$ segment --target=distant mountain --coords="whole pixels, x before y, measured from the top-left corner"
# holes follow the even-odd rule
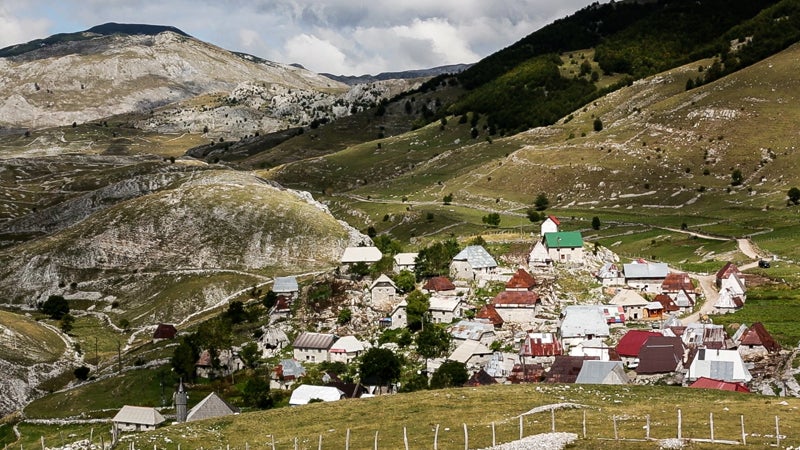
[[[395,72],[386,72],[375,75],[347,76],[324,73],[320,74],[332,79],[352,86],[353,85],[395,79],[404,79],[434,77],[445,74],[458,74],[471,67],[474,64],[454,64],[425,69],[414,70]]]

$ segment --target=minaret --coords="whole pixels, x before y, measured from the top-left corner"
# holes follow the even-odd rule
[[[176,421],[180,423],[185,422],[187,418],[187,401],[188,397],[181,377],[179,384],[178,390],[175,397]]]

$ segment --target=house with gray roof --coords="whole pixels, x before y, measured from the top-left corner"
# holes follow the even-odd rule
[[[453,361],[464,363],[468,369],[481,367],[488,363],[494,353],[485,345],[478,341],[468,339],[462,342],[451,354],[447,359]]]
[[[451,278],[465,280],[475,280],[479,275],[493,273],[498,265],[494,258],[488,252],[485,248],[479,245],[467,246],[453,258],[450,267],[450,272]]]
[[[300,362],[294,359],[284,359],[272,370],[270,387],[277,389],[287,389],[291,386],[306,374],[306,369]]]
[[[239,414],[239,408],[231,405],[215,393],[212,392],[191,409],[187,414],[186,421],[189,422],[207,419],[217,417],[221,417],[230,415]]]
[[[125,405],[112,419],[113,428],[112,430],[115,435],[120,432],[133,431],[147,431],[156,429],[165,419],[155,408],[134,406]]]
[[[461,342],[468,340],[473,340],[478,341],[486,345],[490,345],[495,339],[495,333],[494,326],[488,319],[476,319],[474,320],[462,320],[448,328],[449,331],[454,341]]]
[[[622,361],[609,361],[585,360],[575,382],[577,384],[596,384],[617,385],[628,384],[630,380],[626,373]]]
[[[292,345],[294,358],[299,361],[313,362],[316,363],[329,360],[329,350],[334,342],[335,336],[332,334],[302,332],[295,340]]]
[[[387,303],[394,303],[396,300],[398,288],[394,282],[385,274],[381,274],[370,286],[371,299],[373,303],[379,305]]]
[[[752,376],[743,361],[738,351],[733,350],[698,349],[689,367],[687,374],[687,380],[692,381],[702,377],[729,382],[742,382],[746,383],[752,380]]]
[[[330,361],[347,363],[351,362],[365,351],[365,345],[354,336],[350,335],[339,338],[329,349]]]
[[[623,271],[627,285],[642,292],[661,293],[661,286],[669,273],[669,269],[667,263],[653,263],[641,261],[635,263],[623,264]]]
[[[276,277],[273,283],[272,290],[275,294],[283,295],[293,300],[297,299],[299,292],[299,288],[298,283],[296,278],[292,276],[288,276],[286,277]]]
[[[610,336],[608,324],[600,306],[598,305],[570,305],[563,309],[558,332],[560,338],[562,342],[562,347],[567,348],[572,345],[576,345],[583,341],[598,338],[604,339]]]
[[[413,253],[399,253],[394,256],[393,261],[394,259],[393,270],[396,274],[403,270],[407,270],[413,272],[415,269],[416,263],[416,259],[419,254],[415,252]]]
[[[444,323],[448,324],[462,317],[462,310],[464,307],[464,303],[461,297],[446,297],[435,295],[430,297],[428,310],[432,323]]]

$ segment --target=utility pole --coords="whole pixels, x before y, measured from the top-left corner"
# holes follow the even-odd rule
[[[121,345],[119,340],[117,340],[118,358],[118,373],[121,373],[122,368],[121,359]]]

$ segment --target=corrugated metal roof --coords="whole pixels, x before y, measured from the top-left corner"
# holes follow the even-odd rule
[[[621,306],[643,306],[650,303],[636,291],[631,289],[621,289],[608,303]]]
[[[628,264],[624,264],[623,267],[624,274],[626,278],[637,279],[647,278],[656,279],[665,279],[669,271],[668,265],[665,263],[632,263]]]
[[[641,348],[650,337],[662,335],[660,333],[643,330],[629,330],[619,341],[616,347],[616,351],[620,356],[633,357],[638,357]]]
[[[494,352],[479,341],[471,340],[468,339],[458,346],[448,358],[450,360],[465,363],[474,355],[490,355]]]
[[[151,407],[142,407],[125,405],[113,418],[111,422],[143,425],[154,426],[162,423],[166,420],[158,411]]]
[[[667,292],[676,292],[684,290],[689,291],[695,291],[695,285],[687,273],[679,272],[669,272],[662,283],[662,291]]]
[[[475,318],[485,319],[489,320],[493,325],[497,326],[501,326],[504,322],[503,318],[502,318],[493,305],[486,305],[476,314]]]
[[[306,332],[302,332],[295,340],[292,345],[296,348],[329,349],[333,343],[335,338],[333,334],[329,334]]]
[[[684,352],[684,348],[681,339],[677,337],[657,336],[653,336],[648,338],[642,347],[639,352],[639,364],[635,371],[639,374],[669,373],[675,371],[682,360]]]
[[[563,311],[564,317],[560,326],[560,333],[562,337],[577,337],[589,335],[600,336],[609,336],[609,328],[600,306],[596,305],[569,305]]]
[[[566,232],[557,232],[545,233],[544,237],[546,246],[550,249],[555,248],[579,248],[583,246],[583,242],[581,233],[577,231],[570,231]]]
[[[423,287],[424,290],[433,291],[448,291],[456,289],[455,285],[446,277],[436,276],[429,279]]]
[[[344,252],[340,261],[345,264],[355,263],[359,262],[372,263],[379,261],[382,257],[381,251],[376,247],[347,247]]]
[[[467,261],[473,269],[492,268],[497,267],[497,264],[495,260],[488,252],[485,248],[479,245],[472,246],[468,246],[456,255],[452,260],[459,261]]]
[[[285,378],[292,377],[291,380],[305,375],[306,370],[298,360],[292,359],[285,359],[280,361],[279,366],[280,370],[279,371],[281,376]]]
[[[621,361],[606,361],[588,360],[583,362],[582,367],[575,381],[576,384],[625,384],[630,380],[625,372]]]
[[[273,284],[272,290],[276,293],[285,293],[296,292],[299,290],[298,283],[295,277],[276,277]]]
[[[501,291],[497,296],[492,299],[491,304],[496,307],[524,307],[533,308],[539,301],[539,296],[536,292],[530,291]]]
[[[761,322],[756,322],[745,332],[740,342],[740,345],[746,345],[763,346],[770,352],[775,352],[780,350],[780,346],[766,329]]]
[[[355,336],[344,336],[340,338],[331,346],[330,351],[332,353],[349,353],[360,352],[364,350],[364,346],[362,342],[358,340]]]
[[[750,391],[744,383],[736,382],[728,382],[720,380],[717,380],[705,377],[700,377],[688,387],[695,388],[714,389],[731,391],[749,393]]]
[[[415,263],[418,253],[399,253],[394,256],[394,262],[398,265],[406,266],[411,265],[415,265]]]
[[[453,312],[464,302],[458,297],[442,297],[433,295],[429,300],[429,311],[438,311]]]
[[[480,340],[485,334],[489,333],[494,334],[494,327],[492,323],[486,319],[479,319],[475,321],[462,320],[449,328],[449,332],[454,338],[463,340],[466,339]]]

